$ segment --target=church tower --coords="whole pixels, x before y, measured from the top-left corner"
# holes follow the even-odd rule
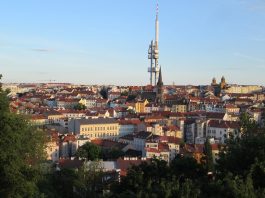
[[[162,78],[161,66],[160,65],[159,75],[157,85],[157,94],[156,98],[158,103],[162,104],[164,103],[164,99],[163,94],[164,96],[164,90]]]
[[[225,76],[222,76],[220,86],[221,90],[225,89],[225,88],[227,84],[226,85],[226,81],[224,77]]]
[[[215,76],[212,80],[211,86],[216,86],[217,84]]]

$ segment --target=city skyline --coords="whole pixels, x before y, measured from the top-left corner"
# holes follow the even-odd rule
[[[149,62],[147,55],[148,45],[155,36],[155,21],[156,1],[137,1],[126,2],[119,0],[111,1],[83,1],[71,2],[58,1],[54,2],[50,0],[43,2],[29,1],[25,2],[15,1],[3,2],[0,9],[0,21],[2,28],[0,35],[0,68],[3,75],[3,82],[47,82],[51,81],[90,84],[145,85],[149,83],[149,76],[147,69]],[[159,61],[163,69],[163,79],[165,84],[209,84],[214,76],[219,83],[222,76],[226,77],[228,83],[249,84],[255,84],[264,85],[263,76],[265,69],[265,23],[265,3],[260,0],[254,0],[250,2],[246,0],[217,0],[213,1],[207,0],[198,2],[194,0],[182,2],[170,0],[165,2],[159,1],[160,36],[159,41],[160,54]]]

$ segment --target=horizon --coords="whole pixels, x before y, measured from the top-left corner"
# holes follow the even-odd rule
[[[149,84],[149,74],[147,70],[149,63],[147,56],[148,45],[155,36],[155,23],[156,1],[143,2],[139,0],[128,2],[118,0],[110,2],[100,1],[94,2],[81,0],[77,2],[52,1],[36,2],[32,0],[27,3],[14,0],[12,1],[4,2],[0,9],[0,21],[3,28],[0,34],[0,65],[3,83],[46,83],[43,81],[67,82],[75,84],[104,85],[136,85],[143,86]],[[258,0],[249,1],[245,0],[222,0],[197,2],[196,0],[181,2],[171,0],[166,2],[159,1],[159,8],[160,36],[159,41],[160,55],[159,64],[161,64],[164,83],[168,85],[174,84],[179,85],[209,85],[215,76],[218,83],[223,75],[226,79],[228,84],[249,85],[257,85],[264,86],[263,75],[265,71],[265,15],[265,2]]]

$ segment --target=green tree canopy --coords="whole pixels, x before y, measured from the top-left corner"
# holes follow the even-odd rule
[[[204,145],[204,155],[203,159],[205,166],[206,170],[209,172],[213,172],[214,170],[213,157],[212,153],[212,149],[211,145],[209,141],[209,137],[208,139],[207,137]]]
[[[78,110],[85,110],[86,108],[87,107],[83,104],[79,103],[73,107],[75,108],[73,109]]]
[[[7,93],[0,89],[0,161],[0,173],[1,177],[0,182],[0,197],[29,197],[38,196],[39,192],[38,190],[37,183],[39,176],[39,163],[43,160],[44,154],[44,136],[43,132],[38,130],[30,125],[29,121],[24,117],[10,112],[9,108],[9,104],[7,96]]]
[[[82,158],[86,158],[88,160],[92,160],[90,161],[96,160],[101,158],[101,148],[98,146],[92,143],[88,142],[87,143],[80,147],[78,149],[76,153],[76,156]]]

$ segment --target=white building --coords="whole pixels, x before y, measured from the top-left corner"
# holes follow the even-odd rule
[[[207,136],[213,138],[221,143],[225,143],[226,139],[227,139],[233,136],[233,137],[240,136],[240,129],[239,122],[216,120],[210,120],[207,125]]]

